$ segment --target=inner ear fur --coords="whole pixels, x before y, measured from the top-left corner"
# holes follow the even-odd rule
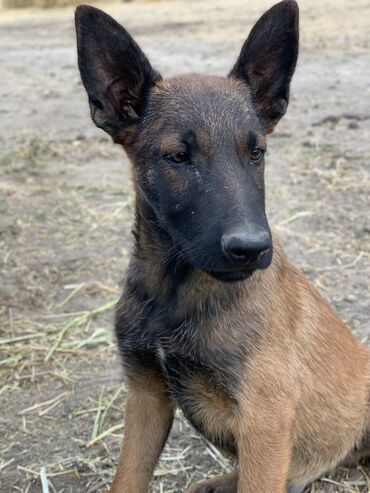
[[[89,6],[82,5],[76,8],[75,18],[77,42],[78,64],[82,81],[88,95],[92,119],[98,127],[103,129],[118,142],[127,130],[133,127],[140,117],[149,89],[162,78],[159,73],[153,69],[149,61],[131,35],[118,23],[112,18],[100,10]]]
[[[257,111],[265,127],[267,132],[271,132],[276,124],[286,112],[289,100],[290,83],[294,72],[298,56],[299,38],[299,11],[297,3],[293,0],[285,0],[275,5],[264,14],[253,27],[229,76],[244,81],[251,89]]]

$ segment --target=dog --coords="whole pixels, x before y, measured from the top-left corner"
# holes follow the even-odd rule
[[[299,35],[298,6],[294,0],[284,0],[267,11],[253,27],[228,77],[185,75],[163,80],[128,32],[108,15],[87,5],[76,9],[76,23],[79,70],[87,92],[93,121],[123,147],[131,161],[136,198],[133,248],[124,291],[117,307],[115,331],[128,385],[123,449],[110,493],[147,493],[154,469],[166,441],[177,408],[210,443],[237,460],[238,468],[232,473],[190,486],[188,493],[300,493],[312,481],[341,463],[354,461],[369,454],[369,350],[353,336],[302,273],[288,261],[277,238],[271,234],[265,211],[264,174],[266,138],[287,110],[291,80],[298,56]]]

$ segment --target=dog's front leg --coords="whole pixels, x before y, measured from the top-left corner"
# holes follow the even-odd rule
[[[166,384],[159,375],[145,372],[140,376],[130,380],[126,404],[124,435],[123,449],[120,456],[118,468],[109,493],[147,493],[155,466],[166,441],[173,419],[174,410],[173,405],[168,396]]]
[[[248,399],[248,406],[240,418],[237,433],[237,443],[239,467],[239,476],[237,493],[286,493],[289,467],[291,457],[292,443],[293,408],[290,402],[284,399],[262,400],[258,399],[253,403]]]

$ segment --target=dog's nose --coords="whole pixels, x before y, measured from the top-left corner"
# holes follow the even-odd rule
[[[258,267],[258,263],[262,261],[263,258],[271,248],[271,238],[269,232],[264,230],[254,233],[243,231],[234,231],[223,234],[221,242],[223,251],[227,258],[234,264],[240,266],[244,264]]]

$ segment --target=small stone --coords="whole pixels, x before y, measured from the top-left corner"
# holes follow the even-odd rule
[[[358,129],[359,127],[358,123],[354,121],[350,121],[352,122],[349,122],[348,127],[350,129]]]

